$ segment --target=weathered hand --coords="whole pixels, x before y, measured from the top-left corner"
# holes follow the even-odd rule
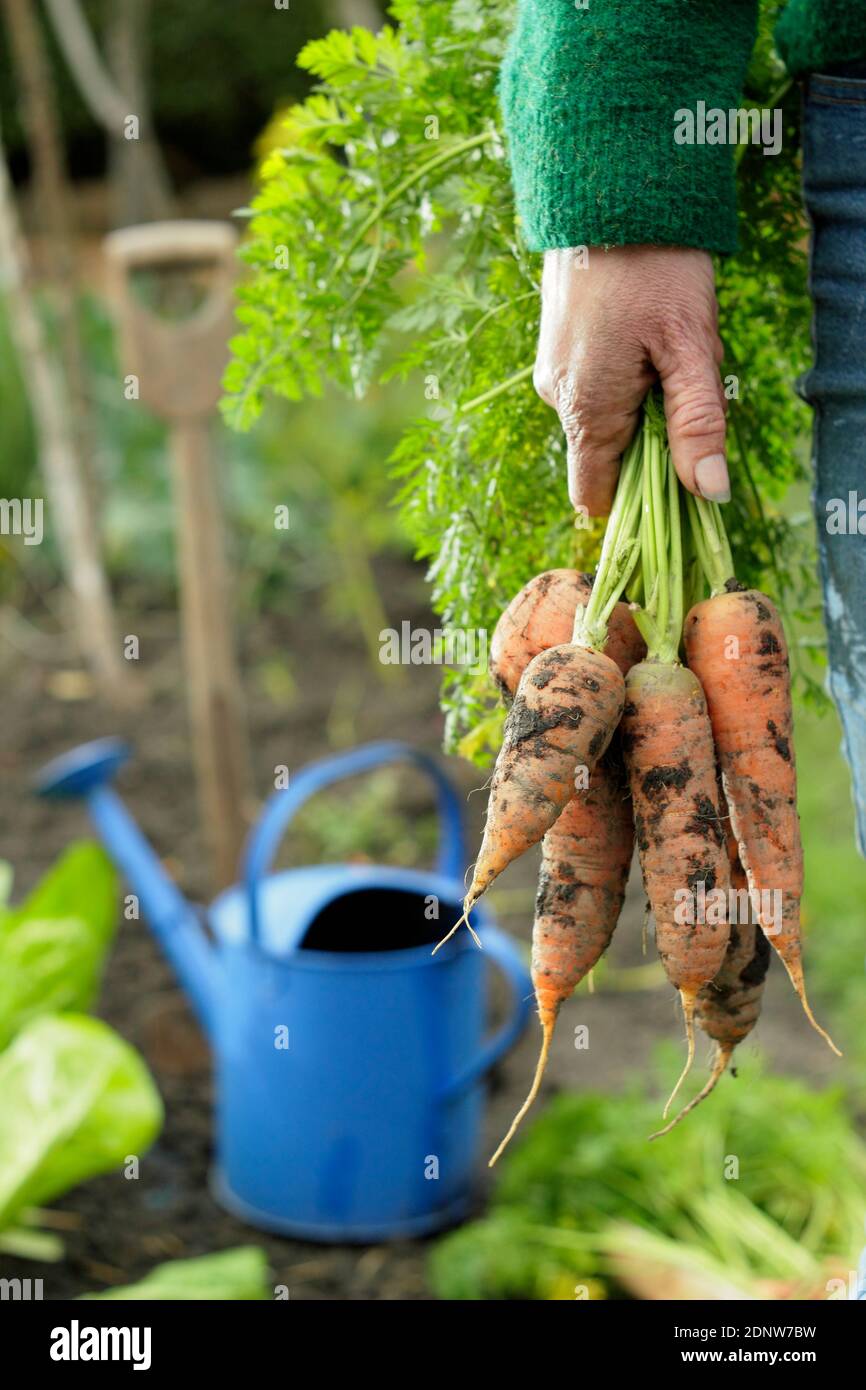
[[[719,375],[723,352],[717,329],[717,306],[711,257],[705,251],[676,247],[638,245],[622,247],[547,251],[544,262],[541,324],[534,378],[537,394],[558,412],[567,439],[569,492],[574,507],[601,516],[609,510],[616,484],[620,457],[635,431],[641,402],[654,381],[663,387],[672,456],[678,475],[688,490],[719,502],[728,500],[730,493],[725,454],[725,400]]]

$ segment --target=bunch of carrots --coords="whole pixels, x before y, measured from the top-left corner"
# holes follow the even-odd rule
[[[649,397],[640,430],[624,458],[595,578],[562,569],[532,578],[502,613],[491,646],[491,671],[510,707],[491,782],[485,833],[456,930],[505,867],[540,840],[542,857],[532,941],[532,973],[543,1039],[531,1091],[490,1164],[497,1159],[539,1092],[559,1009],[610,944],[621,910],[635,841],[662,964],[682,1003],[687,1045],[686,1065],[664,1111],[665,1118],[694,1060],[694,1021],[715,1042],[715,1059],[704,1089],[658,1134],[665,1134],[710,1093],[757,1020],[772,946],[781,958],[811,1024],[838,1051],[812,1014],[805,992],[800,932],[803,863],[797,809],[789,667],[783,626],[770,598],[737,582],[719,506],[683,492],[673,470],[660,403]]]

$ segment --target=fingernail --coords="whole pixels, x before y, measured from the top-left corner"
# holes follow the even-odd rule
[[[702,459],[695,465],[695,481],[700,495],[707,500],[723,503],[729,501],[731,496],[730,485],[725,456],[721,454],[713,454]]]

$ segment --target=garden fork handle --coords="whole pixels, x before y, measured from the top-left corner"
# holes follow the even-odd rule
[[[215,473],[210,460],[207,422],[186,421],[176,424],[172,431],[173,477],[181,596],[181,621],[191,729],[201,819],[208,842],[217,887],[224,888],[234,882],[247,827],[244,810],[249,794],[249,761],[241,685],[232,642],[232,599],[222,534],[221,514]]]

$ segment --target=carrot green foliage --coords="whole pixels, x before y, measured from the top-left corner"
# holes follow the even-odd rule
[[[527,252],[516,222],[495,87],[515,5],[498,0],[394,0],[381,33],[336,31],[306,46],[298,61],[317,81],[316,91],[281,120],[263,162],[243,253],[251,273],[241,292],[240,323],[226,377],[225,416],[238,429],[251,427],[271,392],[294,400],[320,392],[329,380],[359,398],[377,380],[399,380],[417,402],[417,415],[392,456],[403,519],[429,571],[434,605],[450,628],[492,629],[505,604],[531,575],[553,566],[593,564],[599,528],[575,529],[565,489],[565,454],[558,420],[533,392],[531,376],[539,311],[540,257]],[[809,318],[798,168],[798,103],[769,39],[777,3],[765,3],[746,94],[747,104],[780,104],[786,121],[783,150],[772,160],[747,146],[739,163],[741,252],[718,267],[735,495],[726,517],[739,578],[766,585],[791,616],[805,616],[816,600],[809,525],[786,518],[778,506],[791,484],[805,475],[801,443],[808,419],[792,385],[807,363]],[[443,692],[449,745],[485,759],[495,691],[483,675],[448,669]],[[799,678],[814,693],[816,682],[801,670]]]

